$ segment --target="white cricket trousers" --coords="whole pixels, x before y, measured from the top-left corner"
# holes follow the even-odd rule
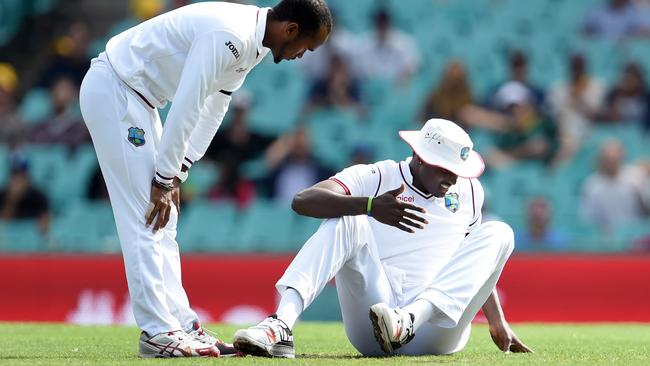
[[[182,286],[179,248],[176,241],[177,211],[173,207],[167,226],[155,233],[145,225],[145,214],[150,201],[151,182],[154,175],[157,149],[162,133],[162,125],[157,110],[146,105],[114,72],[104,54],[90,62],[91,66],[82,83],[80,91],[80,105],[83,118],[90,132],[101,170],[108,190],[122,250],[131,302],[137,325],[150,335],[181,329],[187,330],[194,321],[198,321],[196,313],[190,308],[187,296]],[[144,144],[138,147],[127,139],[131,127],[139,128],[144,131]]]
[[[340,218],[325,220],[317,231],[305,244],[276,285],[281,294],[287,287],[295,288],[301,295],[305,308],[311,304],[327,283],[334,276],[346,333],[352,345],[361,353],[368,356],[385,355],[375,340],[368,313],[371,305],[382,302],[392,307],[403,307],[418,299],[426,299],[436,307],[435,315],[419,328],[411,342],[397,350],[394,354],[415,355],[429,354],[434,355],[455,353],[463,349],[468,340],[473,319],[495,287],[501,272],[514,247],[514,237],[512,229],[505,223],[492,221],[483,224],[473,230],[462,242],[456,251],[430,284],[423,284],[415,293],[405,294],[394,278],[389,278],[378,255],[375,241],[367,216],[348,216]],[[413,268],[406,271],[426,271],[428,268]]]

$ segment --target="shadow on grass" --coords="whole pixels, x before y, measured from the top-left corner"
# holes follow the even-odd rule
[[[435,356],[431,355],[415,356],[405,356],[401,355],[391,356],[377,356],[369,357],[371,356],[340,354],[342,355],[332,354],[301,354],[296,356],[297,359],[320,359],[327,360],[325,359],[340,360],[371,360],[383,362],[388,362],[392,363],[396,361],[407,361],[417,363],[438,363],[443,364],[457,362],[457,359],[448,355],[443,355]]]

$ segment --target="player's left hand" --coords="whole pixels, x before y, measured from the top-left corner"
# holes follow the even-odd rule
[[[505,320],[503,321],[497,322],[497,324],[490,324],[489,331],[492,339],[499,349],[506,353],[522,353],[535,352],[523,343],[517,336]]]
[[[172,191],[172,201],[174,205],[176,208],[178,216],[180,216],[180,186],[181,182],[179,178],[175,177],[173,182],[174,188]]]

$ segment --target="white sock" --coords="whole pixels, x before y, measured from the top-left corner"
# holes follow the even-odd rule
[[[301,296],[294,288],[288,287],[282,294],[281,299],[276,312],[277,317],[281,320],[291,329],[292,329],[296,321],[303,311],[303,301]]]
[[[402,308],[406,311],[414,315],[414,331],[416,330],[423,324],[430,320],[435,313],[435,309],[434,305],[430,302],[426,300],[422,299],[417,299],[416,301]]]

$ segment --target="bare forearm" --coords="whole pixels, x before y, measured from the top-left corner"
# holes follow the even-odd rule
[[[302,191],[295,196],[292,205],[292,209],[297,213],[301,215],[317,218],[331,218],[366,214],[368,198],[343,195],[324,188],[316,187],[312,187]]]
[[[487,319],[489,324],[492,325],[505,320],[505,317],[497,294],[496,289],[494,289],[484,304],[482,308],[484,314]]]

